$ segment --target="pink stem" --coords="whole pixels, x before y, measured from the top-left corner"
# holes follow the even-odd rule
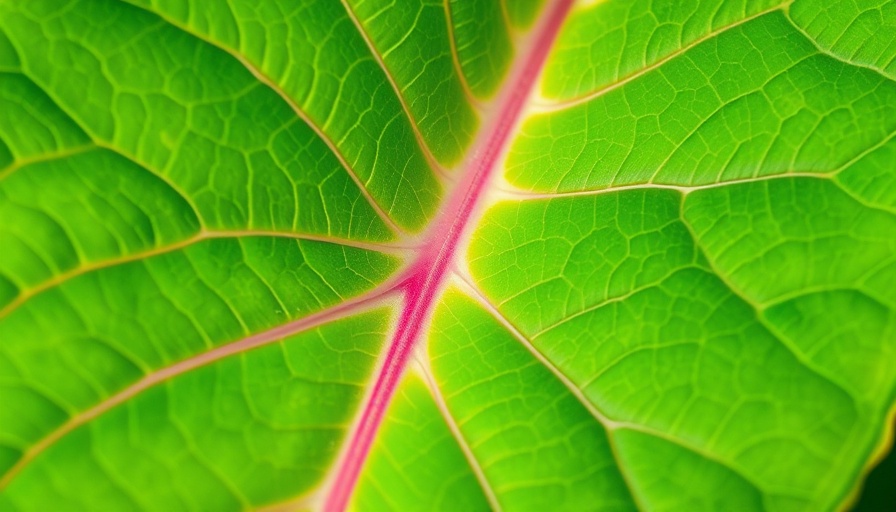
[[[422,252],[418,258],[406,271],[402,286],[405,298],[398,325],[386,354],[372,391],[360,414],[359,421],[348,444],[324,507],[327,512],[340,512],[346,508],[357,480],[390,401],[397,387],[425,324],[432,312],[438,293],[443,285],[453,258],[487,187],[514,127],[539,75],[550,48],[572,4],[572,0],[562,0],[555,2],[533,40],[528,54],[507,81],[509,85],[492,125],[481,131],[483,135],[468,161],[463,178],[438,215]]]

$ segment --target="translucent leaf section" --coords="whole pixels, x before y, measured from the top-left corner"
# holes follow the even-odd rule
[[[360,24],[361,29],[373,47],[373,51],[391,77],[404,99],[408,113],[416,123],[426,144],[441,163],[450,165],[458,162],[471,142],[479,121],[469,101],[464,95],[463,78],[453,64],[454,50],[450,41],[452,28],[446,1],[424,0],[404,0],[394,3],[387,9],[375,2],[353,0],[346,2]]]
[[[644,506],[654,510],[765,510],[761,495],[751,483],[727,467],[677,444],[656,436],[646,435],[636,431],[629,430],[618,433],[620,457],[631,470],[633,484],[639,494],[644,496]]]
[[[894,351],[894,288],[889,285],[896,265],[890,234],[896,230],[893,215],[864,206],[825,179],[783,178],[773,181],[728,186],[682,193],[658,188],[560,198],[502,202],[487,212],[469,251],[473,293],[526,346],[593,412],[592,424],[605,429],[614,444],[617,464],[639,506],[651,508],[769,510],[830,508],[845,496],[877,443],[896,390],[896,377],[888,362]],[[486,340],[492,366],[509,358],[498,351],[494,335],[478,334],[470,338]],[[457,325],[475,326],[472,313],[456,314]],[[450,367],[467,368],[473,353]],[[524,404],[536,399],[533,390],[520,397]],[[505,412],[493,425],[509,423]],[[836,255],[835,259],[814,257],[815,253]]]
[[[377,443],[367,462],[362,478],[355,493],[351,509],[359,511],[373,510],[480,511],[492,510],[475,475],[451,430],[426,386],[418,376],[411,374],[405,380],[392,403]]]
[[[11,71],[18,67],[17,62],[8,66],[0,59],[0,100],[4,106],[0,114],[0,178],[28,163],[76,152],[89,147],[90,140],[82,130],[56,106],[50,98],[25,78]],[[7,46],[5,50],[12,52],[11,47]]]
[[[495,319],[474,302],[455,291],[449,291],[435,316],[428,352],[434,378],[439,385],[449,415],[458,427],[462,440],[482,468],[483,484],[495,495],[498,507],[507,509],[598,510],[635,509],[614,459],[605,431],[578,399]]]
[[[462,0],[452,0],[448,3],[456,51],[459,64],[471,93],[479,98],[487,98],[494,94],[505,75],[513,58],[512,32],[503,16],[499,0],[491,0],[476,2],[470,2]]]
[[[610,87],[684,51],[763,12],[787,4],[782,0],[702,0],[653,2],[649,1],[617,1],[582,2],[582,6],[572,13],[557,41],[546,67],[541,93],[549,100],[560,100],[582,97]]]
[[[522,189],[552,192],[586,190],[649,183],[683,186],[702,185],[790,173],[834,173],[896,131],[896,83],[872,71],[851,66],[822,54],[776,11],[726,31],[661,66],[583,103],[552,107],[550,112],[532,116],[524,125],[509,155],[507,180]]]
[[[388,224],[396,223],[407,228],[417,228],[438,199],[439,188],[418,151],[418,165],[410,162],[415,146],[409,127],[401,152],[391,152],[395,159],[379,160],[392,170],[379,172],[373,164],[381,139],[394,137],[381,128],[393,125],[380,117],[370,121],[381,129],[360,130],[340,119],[360,119],[370,109],[372,90],[355,113],[335,116],[328,134],[322,127],[335,114],[342,114],[334,108],[339,87],[324,87],[326,98],[286,99],[281,91],[259,79],[240,59],[192,33],[130,5],[110,0],[87,2],[4,4],[4,30],[22,59],[21,72],[42,89],[97,143],[115,150],[168,181],[192,202],[198,214],[211,227],[248,226],[254,228],[288,229],[380,240],[390,238]],[[62,52],[77,64],[66,69],[64,80],[54,62]],[[318,116],[314,120],[296,105],[300,102],[315,105]],[[41,23],[46,8],[58,13],[55,24]],[[351,139],[369,133],[378,135],[370,142]],[[334,151],[334,141],[346,138],[345,149]],[[359,219],[353,223],[344,217],[350,211]],[[362,41],[357,41],[359,55],[366,50]],[[401,113],[393,96],[394,117]],[[148,63],[135,70],[131,62]],[[313,217],[311,225],[299,222]],[[392,94],[386,86],[381,94]]]
[[[799,26],[823,48],[838,57],[853,63],[875,69],[889,77],[896,79],[896,2],[889,0],[841,0],[829,1],[807,0],[795,0],[790,8],[790,14],[795,23]]]
[[[163,382],[78,429],[35,459],[0,497],[3,509],[34,511],[63,508],[70,510],[172,510],[199,509],[234,510],[284,501],[307,492],[323,477],[351,420],[371,372],[388,323],[388,313],[377,311],[330,324],[245,354],[236,355]]]
[[[808,511],[844,509],[892,433],[896,382],[896,97],[893,0],[554,1],[530,0],[34,0],[0,5],[0,510],[354,510],[663,510]]]
[[[758,304],[769,304],[817,290],[851,290],[866,295],[891,308],[896,308],[896,239],[889,235],[896,232],[896,215],[865,206],[825,180],[803,178],[744,184],[710,190],[697,191],[690,195],[684,207],[684,218],[691,225],[708,258],[728,279],[733,287]],[[838,259],[836,266],[827,258],[815,257],[819,253]],[[769,274],[776,275],[776,279],[762,279]]]
[[[674,192],[658,190],[587,197],[575,200],[508,203],[496,208],[484,219],[470,252],[470,268],[476,279],[500,301],[499,306],[516,318],[515,325],[529,333],[542,332],[569,317],[584,312],[592,306],[653,284],[680,269],[699,266],[700,259],[686,227],[676,220],[680,206],[678,195]],[[576,272],[576,279],[570,279],[565,272]]]
[[[896,159],[896,139],[892,134],[888,141],[868,152],[839,174],[837,181],[843,188],[867,204],[896,214],[896,176],[893,172],[893,163]]]
[[[0,227],[0,244],[11,253],[0,261],[1,281],[11,283],[10,291],[0,295],[0,305],[6,306],[15,299],[25,299],[37,289],[50,284],[68,274],[103,261],[119,260],[128,256],[183,242],[199,234],[199,221],[189,203],[167,183],[119,154],[103,149],[92,148],[76,155],[32,163],[5,178],[0,191],[0,216],[7,220]]]
[[[80,415],[138,381],[171,366],[298,319],[359,294],[385,279],[398,262],[377,253],[317,242],[300,242],[284,238],[248,237],[244,239],[208,240],[178,251],[84,274],[36,296],[0,322],[0,365],[5,379],[0,384],[6,403],[0,414],[3,429],[3,473],[30,453],[31,447],[51,436],[68,421],[80,421]],[[337,355],[322,353],[318,356],[326,361]]]
[[[545,5],[545,0],[497,0],[500,2],[506,17],[514,28],[519,29],[530,27],[535,20],[539,11]]]
[[[887,25],[889,6],[871,2],[825,7],[798,0],[792,5],[708,1],[661,6],[644,2],[602,2],[573,12],[549,61],[539,98],[510,148],[505,167],[505,190],[482,220],[468,250],[466,291],[567,387],[607,433],[616,464],[639,508],[665,510],[812,510],[841,508],[889,429],[896,390],[896,376],[889,363],[896,349],[896,281],[893,144],[896,85],[879,59],[889,51],[888,32],[869,28]],[[618,27],[618,31],[584,29],[592,25]]]

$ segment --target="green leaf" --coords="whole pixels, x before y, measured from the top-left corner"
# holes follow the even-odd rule
[[[849,507],[892,435],[896,401],[896,90],[896,3],[892,0],[693,1],[381,0],[0,0],[0,509],[5,510],[569,510],[835,510]]]

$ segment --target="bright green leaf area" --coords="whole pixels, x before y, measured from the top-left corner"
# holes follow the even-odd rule
[[[808,0],[794,0],[791,9],[792,20],[821,48],[829,51],[837,58],[856,63],[879,71],[891,78],[896,78],[896,7],[896,3],[886,0],[836,0],[822,3]]]
[[[241,509],[255,503],[287,499],[308,491],[325,473],[350,422],[353,408],[361,397],[388,322],[387,312],[380,311],[346,319],[189,372],[151,389],[86,426],[75,431],[44,453],[42,462],[21,473],[12,492],[0,495],[0,504],[5,509],[54,510],[64,503],[68,509],[113,510]]]
[[[508,161],[508,179],[520,188],[550,191],[568,191],[647,183],[678,185],[703,185],[793,172],[835,174],[862,152],[885,140],[896,128],[896,82],[873,71],[848,65],[818,51],[780,12],[771,13],[730,29],[698,45],[685,54],[623,86],[597,95],[590,101],[528,119]]]
[[[481,217],[474,217],[372,446],[348,505],[352,511],[719,510],[821,511],[846,508],[889,432],[896,407],[896,97],[896,0],[605,0],[577,2],[568,15],[486,193]],[[242,510],[269,507],[316,511],[323,506],[402,315],[393,279],[427,248],[419,245],[428,226],[451,222],[440,210],[477,142],[486,138],[495,104],[517,85],[508,79],[530,49],[526,41],[555,2],[539,0],[0,0],[0,510]]]
[[[893,78],[896,72],[896,4],[888,0],[836,0],[824,2],[816,0],[672,0],[663,2],[643,1],[596,1],[572,14],[554,47],[555,58],[548,63],[541,92],[548,98],[560,99],[582,97],[614,86],[687,51],[693,46],[716,36],[769,11],[782,8],[788,9],[795,28],[809,37],[808,42],[830,52],[833,57],[881,71]]]
[[[382,428],[380,441],[370,457],[368,469],[363,476],[352,505],[353,510],[414,510],[424,508],[439,510],[489,510],[489,504],[452,431],[439,414],[439,410],[425,384],[417,377],[411,376],[403,383],[392,403],[387,421]]]
[[[575,198],[517,202],[498,205],[488,214],[472,248],[472,270],[487,295],[525,341],[546,358],[597,416],[595,422],[639,433],[619,436],[620,467],[631,472],[632,489],[649,509],[731,509],[704,500],[721,498],[716,493],[692,495],[694,501],[674,502],[696,491],[686,480],[670,483],[667,469],[682,457],[693,457],[701,480],[735,481],[765,509],[813,509],[844,490],[828,484],[846,471],[857,472],[869,447],[875,443],[884,413],[893,400],[896,371],[891,363],[896,354],[896,237],[896,219],[892,214],[870,210],[825,181],[803,178],[743,184],[688,193],[665,190],[634,190]],[[639,438],[673,457],[667,463],[626,461],[625,453],[643,451]],[[843,263],[839,273],[829,273],[830,262],[812,255],[831,254]]]
[[[0,464],[8,469],[28,447],[50,433],[68,417],[86,409],[133,382],[157,370],[220,345],[265,330],[339,302],[381,281],[396,264],[380,254],[321,243],[262,237],[239,239],[208,240],[178,251],[83,274],[32,298],[3,320],[0,331],[4,341],[2,357],[4,406],[0,412],[4,429],[4,449]]]

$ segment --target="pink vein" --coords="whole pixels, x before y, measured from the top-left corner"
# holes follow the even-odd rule
[[[405,277],[400,285],[404,292],[404,302],[398,325],[388,348],[369,397],[359,415],[359,419],[338,465],[332,486],[326,498],[324,511],[340,512],[345,509],[385,412],[432,310],[437,296],[447,275],[463,234],[467,230],[511,133],[534,86],[552,43],[571,5],[572,0],[559,0],[552,6],[542,25],[537,31],[528,54],[508,80],[509,87],[499,104],[497,115],[472,152],[462,179],[446,203],[428,235],[428,241],[420,256],[404,273]]]
[[[507,80],[511,86],[502,100],[495,119],[471,154],[464,176],[446,203],[428,235],[427,242],[416,261],[397,278],[361,296],[329,309],[222,346],[154,372],[93,407],[78,414],[35,444],[0,479],[1,490],[33,459],[71,431],[149,388],[179,375],[233,355],[276,342],[286,337],[345,317],[372,307],[399,292],[405,296],[398,326],[386,354],[372,392],[363,409],[326,502],[326,510],[344,510],[385,411],[432,309],[437,295],[447,275],[462,236],[468,227],[523,107],[535,83],[552,42],[573,0],[561,0],[555,4],[532,43],[530,54]],[[239,56],[235,55],[260,79],[282,94],[266,77]],[[285,98],[304,120],[304,115],[289,99]],[[342,156],[331,146],[337,157]]]
[[[145,390],[179,375],[207,365],[227,357],[282,340],[288,336],[320,326],[368,309],[384,301],[399,288],[391,281],[356,298],[308,316],[218,347],[209,351],[173,364],[145,376],[140,380],[99,403],[93,407],[75,415],[62,425],[28,449],[25,453],[0,479],[0,489],[5,488],[14,477],[37,456],[73,430],[137,395]]]
[[[0,308],[0,319],[4,318],[20,307],[31,298],[46,290],[53,288],[81,275],[101,269],[164,254],[188,247],[206,240],[232,238],[257,237],[288,238],[300,241],[320,242],[401,256],[414,248],[400,244],[368,242],[364,242],[330,236],[271,230],[203,230],[189,237],[163,245],[85,264],[60,273],[44,281],[22,289],[17,297],[5,306]]]

